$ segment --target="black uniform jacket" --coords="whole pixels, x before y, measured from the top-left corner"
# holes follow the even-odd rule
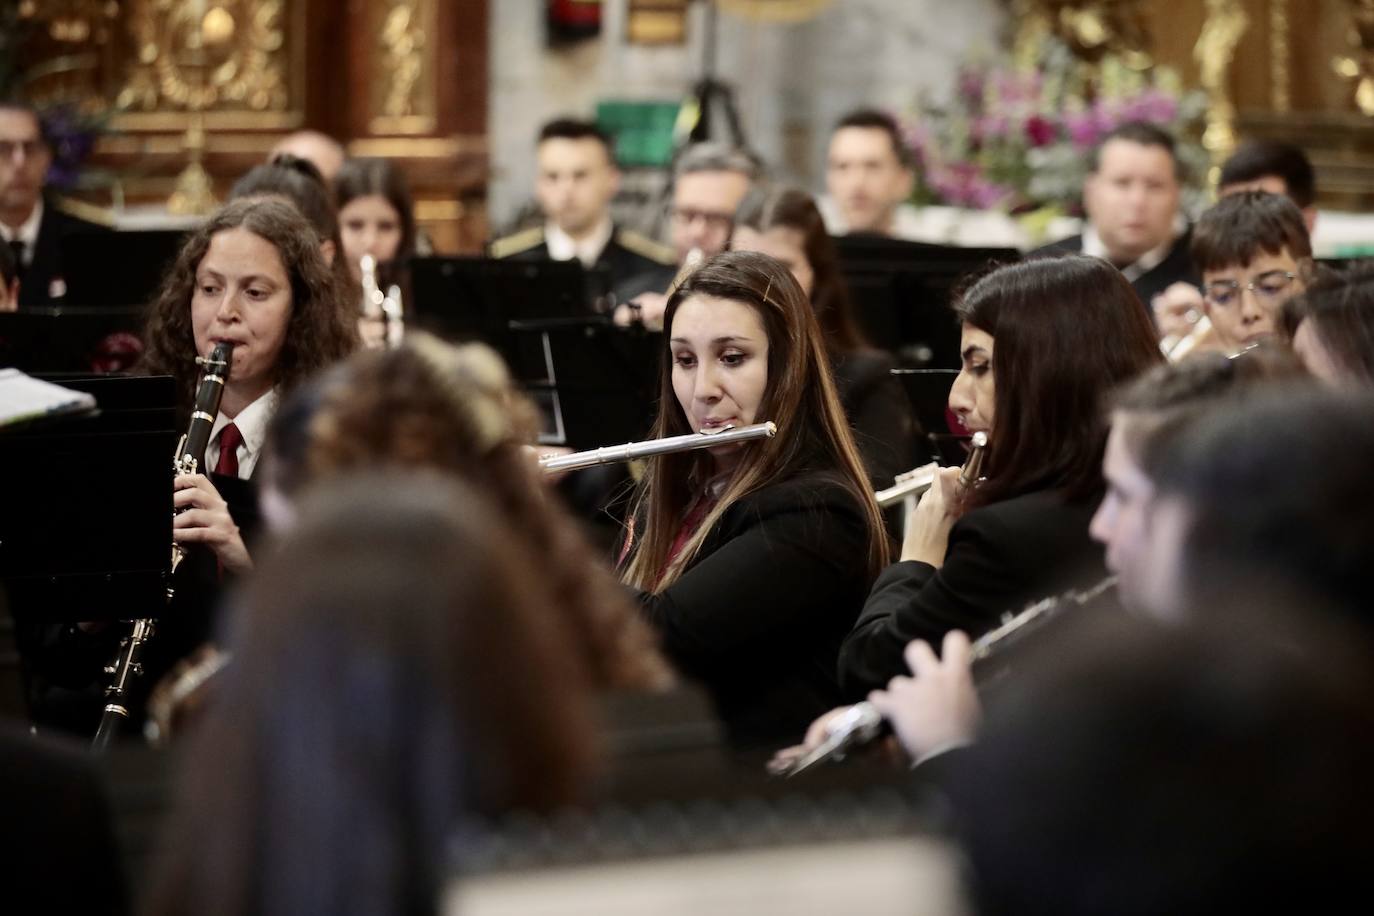
[[[696,562],[676,582],[657,595],[640,594],[644,612],[660,634],[665,652],[683,673],[702,682],[711,694],[735,747],[775,747],[796,740],[815,717],[838,704],[839,694],[834,668],[841,640],[852,626],[872,580],[867,570],[868,532],[861,509],[833,473],[813,472],[767,486],[731,505],[706,541]]]
[[[610,289],[617,303],[626,302],[643,292],[665,292],[677,273],[672,250],[637,233],[617,227],[598,257],[593,269],[605,270],[609,276]],[[543,227],[536,227],[490,242],[489,251],[491,257],[527,260],[548,260],[549,254]]]
[[[1176,282],[1184,282],[1197,286],[1201,281],[1200,275],[1193,264],[1189,250],[1192,231],[1190,227],[1177,239],[1163,261],[1134,280],[1132,285],[1152,316],[1151,299]],[[1083,253],[1083,239],[1080,234],[1045,246],[1030,253],[1030,257],[1049,256],[1060,254]]]
[[[19,299],[20,307],[55,305],[61,302],[49,297],[52,281],[63,275],[63,267],[62,252],[65,241],[70,235],[110,231],[105,227],[80,219],[61,210],[53,199],[47,198],[45,202],[31,261],[23,271]]]
[[[840,654],[839,676],[847,699],[862,699],[869,690],[884,687],[893,676],[909,673],[902,653],[910,640],[927,640],[938,652],[945,633],[958,628],[974,638],[997,625],[1005,612],[1018,612],[1030,602],[1059,593],[1071,587],[1096,582],[1105,575],[1102,549],[1087,534],[1098,499],[1069,502],[1056,490],[1030,493],[970,511],[953,525],[944,564],[938,569],[924,562],[904,561],[892,565],[879,576],[852,632],[845,638]]]

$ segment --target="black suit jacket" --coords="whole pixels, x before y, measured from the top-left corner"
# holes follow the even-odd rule
[[[705,542],[700,556],[679,580],[658,595],[640,594],[643,611],[660,635],[665,653],[683,673],[700,681],[711,694],[736,748],[774,748],[797,739],[815,717],[839,704],[834,666],[841,641],[852,625],[871,582],[867,569],[867,530],[861,508],[832,473],[813,472],[764,487],[731,506]]]
[[[664,292],[671,283],[676,272],[668,251],[656,243],[616,227],[593,267],[593,271],[604,271],[609,283],[607,288],[590,290],[593,297],[609,292],[614,294],[616,303],[626,302],[644,292]],[[490,243],[490,252],[493,257],[523,260],[548,260],[550,256],[541,226]]]
[[[1192,231],[1191,226],[1176,241],[1163,261],[1133,281],[1132,285],[1153,318],[1152,299],[1175,282],[1184,282],[1197,286],[1201,281],[1200,274],[1193,265],[1189,251]],[[1070,253],[1083,253],[1083,235],[1078,235],[1042,247],[1031,252],[1030,257],[1051,256]]]
[[[1059,491],[1041,491],[976,509],[959,519],[952,528],[944,564],[938,569],[923,562],[905,561],[890,566],[878,578],[853,631],[846,638],[840,651],[839,674],[846,697],[861,700],[869,690],[882,687],[894,676],[908,673],[902,652],[910,641],[921,638],[938,650],[945,633],[958,628],[974,638],[997,625],[1003,613],[1020,611],[1026,604],[1074,586],[1099,581],[1105,574],[1102,549],[1089,538],[1088,528],[1098,500],[1067,502]]]
[[[23,271],[19,300],[20,307],[53,305],[61,301],[52,299],[49,294],[52,281],[78,265],[63,265],[63,250],[65,242],[71,235],[97,232],[109,232],[108,228],[78,218],[62,211],[52,199],[45,198],[43,212],[31,262]]]

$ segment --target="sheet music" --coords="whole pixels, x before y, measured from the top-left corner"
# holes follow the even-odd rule
[[[29,376],[17,369],[0,369],[0,428],[36,419],[63,414],[76,413],[94,410],[97,406],[94,396],[88,393],[73,390]]]

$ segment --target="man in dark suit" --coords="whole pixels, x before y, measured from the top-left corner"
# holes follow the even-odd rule
[[[66,288],[62,278],[61,251],[66,239],[76,233],[100,231],[101,227],[61,211],[44,191],[47,173],[52,161],[52,154],[37,113],[24,103],[0,101],[0,238],[11,250],[17,263],[20,282],[19,303],[20,307],[48,305],[63,296]]]
[[[1173,138],[1159,127],[1141,122],[1129,122],[1110,132],[1095,150],[1082,196],[1087,219],[1083,233],[1038,249],[1033,255],[1082,253],[1107,259],[1122,271],[1146,305],[1176,282],[1196,286],[1201,280],[1189,257],[1190,231],[1180,213],[1181,170]]]
[[[578,260],[588,269],[605,270],[609,276],[609,290],[617,302],[626,301],[644,291],[665,289],[675,272],[672,250],[636,233],[614,226],[609,206],[619,186],[620,176],[610,139],[592,123],[569,119],[557,119],[545,125],[538,136],[536,194],[545,219],[545,224],[496,240],[489,245],[489,254],[495,258]]]

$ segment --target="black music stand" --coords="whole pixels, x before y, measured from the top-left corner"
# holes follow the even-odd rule
[[[62,275],[67,287],[64,302],[77,306],[133,306],[149,303],[160,287],[164,276],[185,243],[187,232],[183,230],[127,230],[115,232],[99,231],[75,233],[65,239],[61,256]]]
[[[100,408],[95,415],[57,418],[0,431],[0,578],[16,620],[43,621],[112,620],[156,616],[166,604],[166,579],[170,557],[172,509],[171,460],[176,440],[175,387],[171,377],[87,377],[52,378],[56,383],[93,394]]]
[[[959,370],[947,369],[921,369],[899,368],[891,371],[899,379],[925,435],[927,452],[942,465],[961,465],[967,455],[966,444],[970,437],[964,433],[951,431],[947,414],[949,392]]]
[[[9,313],[0,313],[0,368],[15,367],[29,373],[81,373],[125,371],[131,368],[142,352],[141,334],[144,322],[144,309],[140,307],[79,307],[62,305],[54,307],[32,307]]]
[[[962,285],[991,266],[1020,260],[1020,252],[1010,248],[972,248],[915,242],[874,235],[857,234],[835,237],[842,270],[858,311],[858,317],[868,336],[878,345],[895,353],[902,365],[927,368],[953,368],[959,366],[959,327],[949,307],[953,296]]]

